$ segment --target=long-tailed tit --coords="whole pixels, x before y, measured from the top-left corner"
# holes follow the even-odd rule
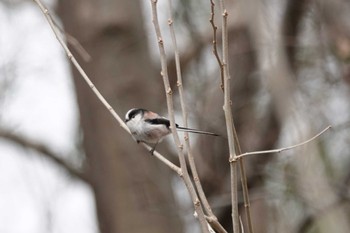
[[[136,141],[138,143],[142,142],[150,144],[154,144],[150,152],[153,153],[158,143],[162,141],[164,137],[171,133],[170,125],[170,121],[167,119],[158,115],[158,114],[148,110],[139,108],[133,108],[128,111],[125,116],[125,121],[133,137]],[[177,130],[184,131],[192,133],[202,134],[216,136],[220,136],[214,133],[192,129],[190,128],[181,127],[176,124]]]

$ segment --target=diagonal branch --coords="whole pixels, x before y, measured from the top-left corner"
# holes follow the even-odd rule
[[[63,30],[54,19],[53,22],[53,23],[58,30],[59,30],[62,35],[64,35],[68,43],[71,44],[72,47],[75,48],[76,52],[80,55],[85,62],[89,62],[92,59],[90,55],[76,38]]]
[[[69,163],[63,159],[61,158],[65,157],[54,152],[49,148],[45,145],[31,141],[31,140],[20,135],[10,132],[10,130],[4,129],[0,129],[0,138],[2,138],[9,141],[17,144],[25,148],[27,148],[36,151],[41,156],[47,158],[53,162],[57,165],[63,168],[69,174],[73,177],[83,181],[89,184],[91,182],[90,181],[87,176],[84,172],[76,168]]]
[[[72,63],[81,75],[82,77],[94,93],[99,100],[104,106],[111,114],[116,120],[123,129],[130,134],[130,131],[122,119],[116,112],[99,91],[75,58],[61,36],[59,29],[57,28],[49,11],[43,3],[39,0],[32,0],[37,4],[44,15],[52,30],[56,37],[56,38],[63,48],[67,56]],[[180,175],[181,171],[179,167],[172,163],[168,160],[162,155],[156,151],[155,151],[153,155],[171,169]],[[146,144],[142,144],[146,148],[150,149]]]

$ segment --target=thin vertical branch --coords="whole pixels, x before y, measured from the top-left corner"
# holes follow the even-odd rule
[[[244,200],[244,206],[246,210],[246,217],[248,225],[249,231],[251,233],[253,233],[253,230],[250,209],[250,205],[248,189],[246,173],[245,168],[244,160],[240,159],[239,162],[240,171],[242,187]],[[221,88],[224,92],[224,71],[223,64],[218,53],[217,48],[217,34],[216,36],[217,27],[215,24],[214,20],[215,12],[215,5],[214,0],[210,0],[211,8],[211,16],[209,21],[210,21],[213,31],[213,39],[212,43],[213,49],[213,53],[215,56],[220,69],[221,79]],[[240,144],[239,142],[237,133],[234,124],[234,122],[232,122],[233,128],[233,132],[235,144],[236,154],[241,154]]]
[[[168,116],[170,121],[170,125],[172,132],[173,138],[177,146],[177,150],[180,162],[180,166],[183,173],[182,177],[192,199],[195,210],[198,215],[198,217],[202,231],[202,232],[209,233],[209,231],[203,210],[202,205],[198,197],[195,189],[191,181],[190,177],[188,173],[186,161],[183,149],[183,146],[180,141],[176,128],[175,122],[173,102],[172,95],[172,91],[169,82],[167,67],[166,52],[165,54],[164,43],[161,32],[158,19],[157,6],[157,0],[150,0],[152,9],[152,20],[157,38],[158,42],[158,46],[160,55],[161,65],[161,74],[163,79],[166,96],[168,112]]]
[[[73,55],[66,44],[61,36],[59,29],[57,28],[49,11],[43,3],[39,0],[32,0],[37,4],[44,15],[50,26],[56,38],[63,48],[67,56],[72,63],[76,68],[97,97],[101,102],[118,122],[122,128],[130,134],[130,131],[124,122],[111,106],[102,95],[95,86],[82,68]],[[182,172],[179,167],[172,163],[159,153],[155,151],[154,154],[157,159],[158,159],[178,174],[181,176]],[[149,148],[149,145],[143,144],[144,147]]]
[[[246,217],[249,233],[254,233],[251,215],[250,206],[249,194],[248,187],[248,183],[245,168],[244,158],[238,158],[238,156],[237,156],[239,163],[240,172],[242,189],[244,205],[246,216]],[[233,122],[233,128],[235,144],[236,154],[240,154],[242,153],[237,133]]]
[[[188,156],[189,165],[192,172],[194,182],[199,196],[205,210],[208,216],[205,218],[208,220],[218,233],[225,233],[226,231],[218,221],[217,217],[214,214],[207,199],[201,184],[195,163],[195,162],[191,147],[188,132],[184,132],[185,148],[187,152]],[[182,80],[182,75],[179,54],[175,32],[173,24],[172,1],[168,0],[168,6],[169,16],[168,23],[175,55],[175,59],[177,79],[177,84],[179,92],[184,127],[188,127],[187,109],[184,97],[184,90]]]
[[[218,53],[217,46],[217,36],[216,31],[217,33],[217,27],[215,24],[214,18],[215,14],[215,5],[214,0],[210,0],[211,6],[211,16],[209,20],[209,21],[211,24],[213,30],[212,51],[215,56],[220,69],[221,83],[220,88],[221,86],[222,91],[224,91],[224,74],[223,65],[220,57]]]
[[[230,97],[230,76],[229,72],[228,51],[228,36],[227,23],[228,13],[225,7],[224,0],[220,0],[220,6],[222,14],[222,44],[223,60],[224,82],[224,103],[223,107],[225,115],[227,130],[229,149],[229,153],[231,184],[231,192],[232,212],[233,232],[238,233],[240,230],[238,206],[237,180],[237,164],[235,144],[234,142],[233,121],[231,105],[232,103]]]

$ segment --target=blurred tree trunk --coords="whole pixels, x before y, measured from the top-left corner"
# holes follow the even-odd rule
[[[86,155],[86,162],[87,170],[95,196],[100,231],[104,233],[129,232],[163,232],[182,232],[181,224],[173,198],[169,180],[172,173],[163,167],[141,147],[136,144],[131,138],[118,124],[97,99],[89,87],[83,81],[79,74],[73,69],[74,78],[80,113],[81,124],[83,132],[83,143]],[[72,0],[59,0],[58,11],[66,31],[77,38],[92,57],[92,61],[88,64],[83,62],[82,66],[94,83],[104,96],[122,117],[129,108],[136,107],[152,108],[156,111],[161,108],[159,100],[164,99],[159,93],[163,93],[162,84],[153,70],[147,47],[140,1],[118,0],[114,1]]]

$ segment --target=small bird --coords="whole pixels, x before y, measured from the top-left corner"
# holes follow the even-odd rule
[[[169,135],[171,132],[170,125],[170,121],[167,119],[158,115],[158,114],[148,110],[140,108],[133,108],[128,111],[125,116],[125,120],[126,124],[130,130],[132,136],[136,141],[138,143],[142,142],[150,144],[155,144],[150,151],[152,155],[154,151],[159,142],[163,140],[165,136]],[[218,134],[189,128],[181,127],[176,124],[177,130],[200,134],[215,136],[219,136]]]

